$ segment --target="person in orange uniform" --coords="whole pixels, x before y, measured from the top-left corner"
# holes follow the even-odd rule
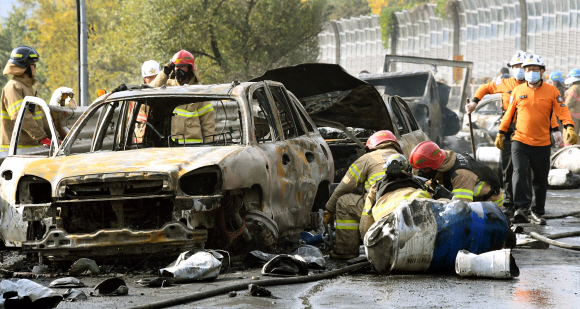
[[[540,56],[533,54],[527,54],[523,64],[526,83],[519,86],[514,89],[510,98],[509,106],[502,120],[495,143],[496,147],[504,149],[504,139],[512,122],[515,122],[515,132],[512,138],[512,158],[514,169],[513,178],[515,211],[514,216],[514,222],[519,223],[532,221],[533,224],[545,225],[547,221],[543,218],[548,182],[548,175],[550,168],[551,143],[550,136],[550,131],[552,127],[551,119],[554,114],[560,119],[566,128],[564,139],[570,143],[576,143],[578,138],[574,130],[574,125],[569,112],[557,88],[542,81],[541,77],[545,72],[545,64]],[[528,220],[528,209],[531,203],[531,189],[528,180],[530,169],[532,173],[532,184],[536,199],[535,206],[531,207],[531,214]]]
[[[481,85],[476,92],[470,103],[466,105],[466,113],[469,114],[474,111],[478,103],[485,95],[502,93],[502,116],[509,106],[509,99],[514,88],[525,82],[525,76],[522,64],[527,53],[520,50],[515,53],[507,65],[511,68],[512,78],[506,79],[497,79],[489,83]],[[502,165],[503,185],[505,196],[503,212],[506,216],[511,217],[514,211],[512,178],[513,170],[513,166],[511,158],[511,136],[513,132],[513,125],[511,125],[505,135],[507,140],[504,144],[504,148],[501,152]]]

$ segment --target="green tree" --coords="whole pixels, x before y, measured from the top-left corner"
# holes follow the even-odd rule
[[[174,53],[182,49],[192,52],[196,58],[196,62],[203,83],[228,82],[235,79],[242,80],[261,74],[264,70],[281,66],[315,61],[317,54],[317,35],[321,30],[325,0],[312,0],[308,1],[292,0],[283,1],[273,0],[237,0],[233,1],[215,0],[155,0],[144,2],[137,0],[130,0],[123,3],[124,21],[133,38],[131,46],[140,63],[149,59],[165,59],[160,62],[167,62]]]
[[[364,15],[371,15],[371,10],[369,4],[367,0],[328,0],[328,5],[327,5],[325,14],[328,21],[334,20],[338,20],[342,18],[347,18],[359,16]]]
[[[14,6],[8,17],[0,21],[0,65],[2,70],[9,59],[12,49],[17,46],[25,44],[29,42],[27,38],[28,28],[25,23],[27,18],[25,10],[19,6]],[[2,89],[8,81],[9,76],[5,75],[0,75],[0,89]]]

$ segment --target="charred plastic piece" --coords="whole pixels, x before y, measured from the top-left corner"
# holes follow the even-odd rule
[[[128,288],[124,280],[115,276],[114,278],[110,278],[105,280],[97,285],[94,290],[92,294],[94,296],[103,296],[128,295]]]

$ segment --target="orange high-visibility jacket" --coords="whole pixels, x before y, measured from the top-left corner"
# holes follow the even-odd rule
[[[555,115],[561,120],[564,125],[574,125],[569,112],[557,88],[551,85],[542,82],[538,88],[534,89],[530,88],[527,83],[521,85],[515,88],[512,93],[509,106],[503,118],[499,128],[500,132],[506,132],[513,121],[515,121],[515,131],[513,139],[531,146],[546,146],[551,144],[550,137],[550,129],[554,127],[551,120],[551,116]]]

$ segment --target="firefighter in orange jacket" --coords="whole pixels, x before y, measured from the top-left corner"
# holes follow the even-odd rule
[[[545,64],[540,56],[533,54],[527,54],[523,64],[526,82],[514,89],[510,98],[509,106],[502,120],[495,143],[496,147],[504,149],[504,137],[509,129],[511,123],[516,119],[515,132],[512,139],[512,157],[514,169],[513,177],[514,189],[514,202],[516,210],[514,214],[514,221],[518,223],[531,221],[535,224],[545,225],[547,221],[543,218],[548,182],[548,175],[550,168],[551,143],[550,139],[551,119],[554,114],[561,120],[566,129],[564,139],[569,143],[576,143],[578,138],[574,130],[574,125],[569,112],[557,88],[542,81],[541,77],[545,71]],[[532,170],[532,182],[537,203],[531,209],[531,215],[528,220],[528,211],[531,201],[531,189],[528,180],[530,170]]]
[[[470,103],[466,105],[466,113],[469,114],[474,111],[479,101],[486,95],[500,93],[502,94],[502,115],[506,111],[509,105],[509,99],[514,88],[525,82],[524,73],[522,66],[526,53],[520,50],[513,55],[508,65],[511,69],[513,77],[508,79],[496,79],[496,81],[481,85],[476,92]],[[511,136],[513,132],[513,123],[506,133],[506,141],[504,144],[504,148],[501,152],[503,181],[503,186],[505,194],[504,207],[503,212],[508,216],[513,215],[513,189],[512,182],[513,166],[511,158]]]

